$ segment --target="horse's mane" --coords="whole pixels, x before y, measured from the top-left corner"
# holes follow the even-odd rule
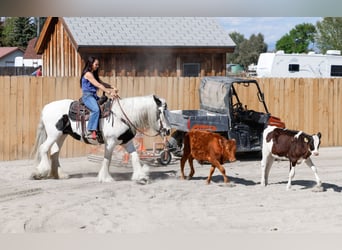
[[[153,124],[157,121],[157,105],[152,94],[147,96],[141,96],[124,98],[114,102],[119,102],[122,108],[128,118],[133,124],[136,128],[149,128]],[[122,119],[127,120],[124,114],[123,114],[119,105],[114,103],[113,107],[113,111],[115,115]],[[135,130],[135,128],[131,129]]]

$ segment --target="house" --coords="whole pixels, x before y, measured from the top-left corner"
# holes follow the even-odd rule
[[[18,67],[32,67],[36,68],[40,65],[42,65],[42,56],[37,54],[34,48],[37,40],[37,36],[29,41],[24,54],[23,56],[17,57],[15,59],[15,66]]]
[[[337,50],[328,50],[326,54],[317,54],[313,52],[309,52],[308,54],[288,54],[283,51],[278,51],[274,53],[266,52],[268,53],[261,53],[258,60],[256,71],[258,77],[283,77],[290,78],[290,77],[321,78],[342,77],[342,59],[341,52]]]
[[[19,56],[23,56],[24,55],[24,51],[18,47],[0,47],[0,67],[14,67],[15,65],[15,58]]]
[[[100,59],[101,68],[100,75],[105,76],[193,76],[226,75],[226,54],[234,51],[236,45],[229,36],[227,31],[222,28],[214,18],[208,17],[48,17],[43,27],[35,47],[36,52],[42,55],[43,65],[43,76],[79,76],[85,62],[89,56],[94,56]]]

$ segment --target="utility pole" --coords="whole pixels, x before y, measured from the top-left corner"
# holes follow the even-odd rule
[[[37,17],[36,23],[37,27],[36,26],[37,32],[37,37],[39,37],[40,31],[40,17]]]

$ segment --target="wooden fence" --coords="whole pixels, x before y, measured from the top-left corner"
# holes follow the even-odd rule
[[[68,98],[77,99],[81,96],[78,77],[40,77],[20,76],[14,77],[5,76],[0,78],[0,113],[1,117],[0,126],[0,161],[8,160],[29,159],[36,135],[36,129],[42,107],[47,103],[55,100]],[[274,79],[263,78],[258,80],[264,94],[270,113],[284,120],[288,128],[302,130],[309,133],[322,132],[322,146],[342,146],[342,133],[340,129],[342,122],[342,79],[284,79],[280,78]],[[170,110],[179,109],[199,109],[198,91],[200,78],[165,77],[108,77],[103,80],[119,88],[121,97],[155,94],[166,99]],[[62,148],[61,157],[72,157],[83,156],[94,150],[95,146],[86,145],[69,137]],[[146,144],[151,146],[152,139],[147,139]],[[244,94],[248,97],[249,93],[245,90]]]
[[[0,66],[0,76],[24,76],[22,75],[30,76],[36,69],[36,67],[22,67],[4,66]]]

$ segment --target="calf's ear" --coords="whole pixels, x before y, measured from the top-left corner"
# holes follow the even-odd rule
[[[319,138],[320,139],[321,139],[321,135],[322,136],[320,132],[318,132],[317,135]]]

